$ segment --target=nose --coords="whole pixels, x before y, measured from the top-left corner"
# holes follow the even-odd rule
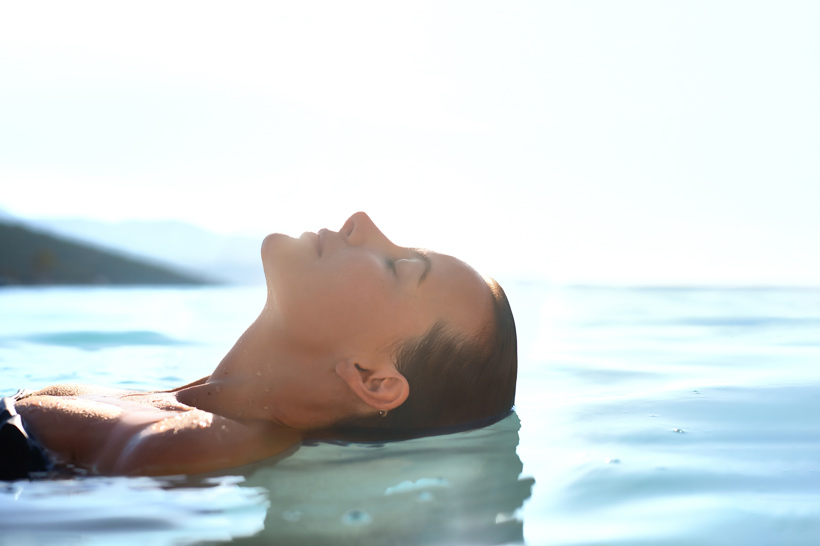
[[[381,243],[392,244],[389,240],[379,229],[366,213],[362,212],[356,212],[346,221],[340,232],[344,236],[347,238],[348,243],[355,246],[357,245]]]

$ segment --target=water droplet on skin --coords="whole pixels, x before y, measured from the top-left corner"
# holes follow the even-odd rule
[[[215,389],[216,392],[219,393],[221,389],[221,387],[220,386],[216,386]]]
[[[369,524],[372,521],[372,517],[367,513],[361,510],[353,509],[344,514],[341,519],[345,525],[354,526],[360,526]]]
[[[257,371],[256,374],[257,376],[261,377],[262,373],[261,375],[261,371]]]
[[[265,410],[267,410],[270,408],[267,406],[263,406],[264,411]]]

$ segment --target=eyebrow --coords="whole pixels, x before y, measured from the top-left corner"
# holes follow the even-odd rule
[[[427,250],[416,248],[412,248],[411,251],[420,259],[424,262],[425,267],[424,271],[420,277],[418,284],[421,285],[430,272],[432,268],[432,263]]]

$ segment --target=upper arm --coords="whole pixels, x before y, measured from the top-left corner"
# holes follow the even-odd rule
[[[206,472],[253,462],[284,452],[300,443],[302,437],[297,431],[264,422],[240,422],[196,409],[188,411],[165,411],[147,406],[137,406],[128,411],[113,405],[92,400],[61,396],[35,395],[14,403],[27,427],[42,444],[59,458],[102,474],[162,475]]]
[[[112,449],[102,453],[97,465],[100,472],[114,474],[159,475],[201,473],[250,463],[282,453],[299,444],[302,436],[295,430],[276,426],[270,423],[243,423],[199,410],[195,410],[181,414],[171,415],[152,424],[133,431],[124,438],[114,439]]]

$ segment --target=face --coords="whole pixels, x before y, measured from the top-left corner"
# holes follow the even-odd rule
[[[365,352],[389,354],[396,342],[425,333],[437,321],[444,320],[458,332],[469,335],[479,333],[491,320],[491,294],[482,277],[468,265],[450,256],[397,246],[390,241],[365,214],[360,212],[350,217],[338,232],[322,229],[316,234],[307,232],[297,239],[279,234],[269,235],[263,243],[262,254],[269,295],[267,310],[275,316],[290,342],[303,351],[346,357],[359,355]]]

